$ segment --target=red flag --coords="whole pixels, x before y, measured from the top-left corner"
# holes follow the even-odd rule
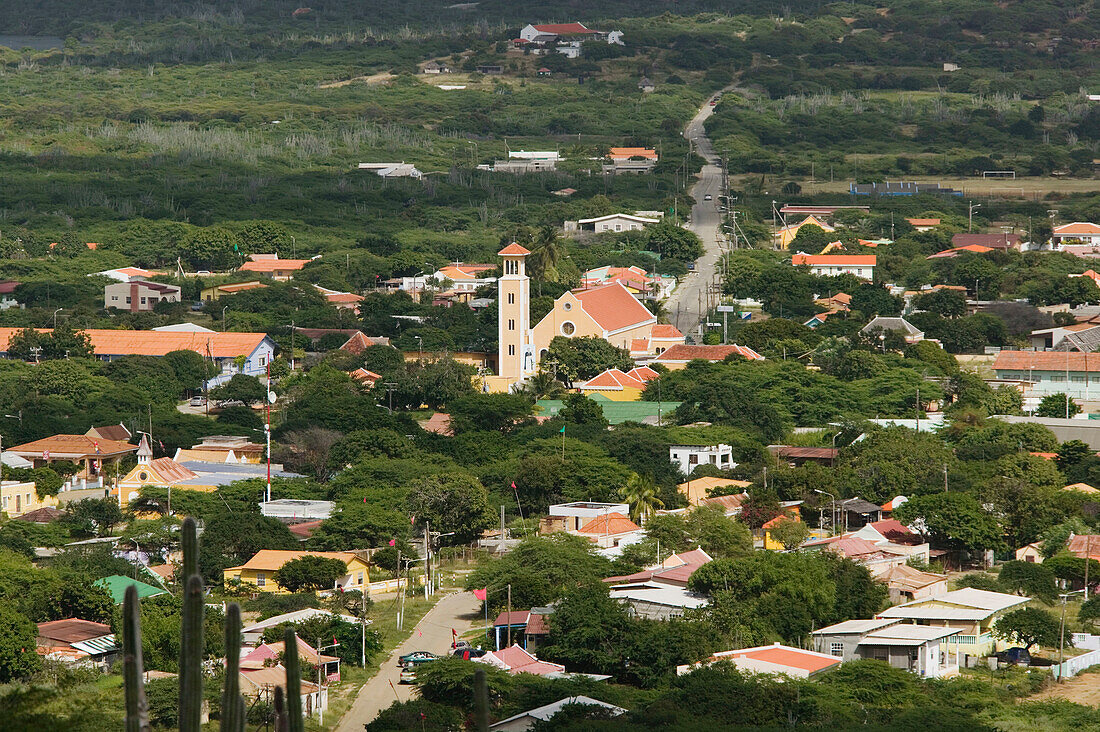
[[[388,543],[388,544],[390,547],[394,547],[396,543],[395,539],[391,539]]]
[[[476,599],[484,601],[487,597],[487,588],[485,588],[472,590]]]
[[[511,484],[511,487],[514,489],[512,490],[516,490],[516,484],[514,480],[513,480]]]
[[[415,515],[410,515],[410,525],[414,525],[415,523]]]
[[[455,638],[457,637],[457,633],[455,629],[452,628],[452,637]]]

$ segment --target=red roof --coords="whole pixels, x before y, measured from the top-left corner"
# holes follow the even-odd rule
[[[620,283],[614,282],[606,285],[586,290],[573,291],[573,295],[580,301],[583,309],[604,331],[613,332],[655,321],[654,316]]]
[[[616,368],[607,370],[578,386],[582,389],[605,389],[618,391],[627,388],[643,389],[645,385],[643,380],[637,378]]]
[[[293,271],[300,270],[312,260],[307,259],[261,259],[247,262],[246,262],[239,268],[241,271],[262,272]]]
[[[957,256],[963,252],[981,253],[982,254],[987,253],[994,250],[986,246],[972,244],[958,247],[942,251],[928,256],[926,259],[941,258],[952,258]]]
[[[492,655],[502,663],[507,666],[510,673],[529,673],[537,675],[546,675],[552,673],[561,673],[565,671],[565,666],[539,660],[533,655],[517,645],[493,652]]]
[[[526,625],[525,630],[525,635],[549,635],[549,628],[546,615],[535,613],[531,613]]]
[[[774,646],[735,652],[729,655],[723,654],[717,658],[748,658],[804,670],[812,673],[840,663],[842,659],[793,648],[777,645]]]
[[[1024,351],[1010,351],[1002,350],[997,356],[992,367],[996,371],[1008,370],[1021,372],[1036,371],[1054,371],[1061,372],[1070,371],[1095,373],[1100,371],[1100,355],[1078,352]]]
[[[589,29],[579,22],[571,22],[573,23],[557,24],[534,25],[533,28],[541,33],[560,35],[583,35],[596,33],[596,31]]]
[[[720,361],[732,354],[736,354],[748,360],[763,360],[763,357],[752,349],[734,344],[728,345],[695,345],[677,344],[664,351],[655,361],[659,363],[666,362],[686,362],[698,359],[710,361]]]
[[[656,150],[642,147],[611,147],[609,153],[609,158],[617,160],[623,160],[638,157],[657,161],[658,157]]]
[[[103,624],[76,618],[70,618],[39,623],[37,627],[38,636],[46,639],[68,643],[84,641],[108,635],[112,632],[110,626]]]
[[[323,520],[317,520],[307,521],[289,525],[288,528],[291,533],[300,538],[305,539],[311,538],[313,533],[321,524]]]
[[[798,517],[786,514],[781,514],[766,522],[762,526],[762,528],[767,529],[773,528],[783,522],[788,520],[799,521]]]
[[[267,336],[263,333],[219,332],[190,332],[90,329],[83,329],[79,331],[87,336],[96,356],[146,355],[159,357],[176,350],[190,350],[205,356],[216,358],[231,358],[251,355]],[[0,352],[6,352],[11,338],[23,330],[22,328],[0,328]],[[51,329],[35,329],[40,333],[50,333]]]
[[[595,535],[612,535],[637,531],[641,528],[627,517],[617,512],[611,512],[590,521],[578,529],[579,533]]]
[[[1087,552],[1089,557],[1096,559],[1100,559],[1100,535],[1078,535],[1072,537],[1068,542],[1067,547],[1068,551],[1081,558],[1085,557]]]
[[[882,535],[888,539],[900,538],[905,539],[914,536],[914,533],[905,525],[895,519],[885,519],[868,524]]]
[[[165,457],[155,459],[150,462],[150,467],[168,483],[174,483],[197,477],[197,474],[177,462],[171,458]]]
[[[530,614],[529,610],[523,610],[521,611],[501,612],[494,621],[494,626],[521,625],[525,625],[528,621]]]
[[[529,255],[531,252],[517,243],[513,242],[498,252],[498,256],[517,256],[515,255],[524,256]]]
[[[1061,236],[1084,235],[1096,235],[1100,234],[1100,225],[1086,222],[1075,222],[1054,227],[1053,234]]]
[[[862,266],[875,266],[877,261],[877,255],[818,255],[796,254],[792,256],[792,265],[845,266],[857,265]]]
[[[673,325],[667,324],[655,324],[651,331],[651,339],[660,339],[683,338],[684,334],[677,328]]]

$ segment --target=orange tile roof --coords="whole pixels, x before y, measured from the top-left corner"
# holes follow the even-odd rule
[[[215,358],[232,358],[242,355],[247,356],[253,353],[267,336],[261,333],[162,331],[87,329],[80,331],[88,337],[96,356],[142,355],[161,356],[176,350],[188,350]],[[11,338],[22,330],[22,328],[0,328],[0,352],[6,352]],[[41,333],[49,333],[52,329],[36,329]]]
[[[85,435],[59,434],[6,449],[16,454],[25,454],[37,457],[48,451],[53,458],[65,458],[69,456],[89,457],[93,458],[119,455],[136,451],[137,446],[124,442],[92,438]]]
[[[740,355],[747,360],[763,360],[763,357],[752,349],[735,344],[727,345],[695,345],[677,344],[663,352],[655,361],[659,363],[664,362],[685,362],[697,359],[712,361],[720,361],[732,354]]]
[[[647,366],[639,366],[626,373],[627,375],[644,382],[659,377],[659,373]]]
[[[620,283],[615,282],[610,284],[586,290],[574,291],[573,295],[580,301],[583,309],[604,331],[613,332],[655,321],[655,317]]]
[[[936,226],[941,223],[941,219],[937,218],[907,218],[906,221],[913,226]]]
[[[794,516],[786,514],[781,514],[766,522],[761,527],[765,529],[770,529],[775,527],[785,521],[790,520],[798,522],[798,518]]]
[[[632,339],[629,350],[632,354],[637,353],[647,353],[649,348],[649,339]]]
[[[246,262],[239,267],[239,271],[264,272],[289,271],[295,271],[300,270],[312,260],[306,259],[260,259]]]
[[[541,33],[559,35],[591,34],[597,32],[585,27],[582,23],[576,22],[571,22],[573,23],[536,25],[532,26]]]
[[[1084,558],[1087,554],[1091,558],[1100,559],[1100,535],[1076,535],[1069,539],[1067,546],[1068,551],[1080,558]]]
[[[173,483],[198,477],[198,475],[189,469],[181,465],[171,458],[165,457],[155,459],[150,462],[150,467],[167,482]]]
[[[579,385],[580,389],[596,389],[619,390],[626,388],[644,389],[645,385],[644,381],[616,368],[606,370],[586,382]]]
[[[666,339],[683,338],[684,334],[677,328],[673,325],[667,324],[655,324],[651,331],[651,339]]]
[[[529,255],[531,252],[517,243],[513,242],[498,252],[498,256],[515,256],[519,255],[524,256]]]
[[[579,533],[598,535],[611,535],[636,531],[641,528],[627,517],[617,512],[612,512],[591,520],[579,529]]]
[[[997,356],[992,366],[995,371],[1009,370],[1014,371],[1055,371],[1063,373],[1067,370],[1081,372],[1087,371],[1093,373],[1100,372],[1100,354],[1077,352],[1023,351],[1012,351],[1002,350]]]
[[[778,645],[770,647],[735,652],[729,655],[724,654],[718,658],[747,658],[795,668],[807,671],[811,673],[839,664],[842,659]]]
[[[217,286],[216,289],[222,293],[233,294],[239,292],[268,287],[268,285],[255,281],[248,281],[250,282],[234,283]]]
[[[316,551],[276,550],[265,550],[259,551],[244,564],[230,569],[270,571],[276,571],[288,562],[306,556],[315,556],[338,559],[347,563],[357,558],[355,554],[351,552]]]
[[[1100,234],[1100,225],[1087,222],[1075,222],[1054,227],[1053,233],[1057,235],[1082,235],[1086,234],[1095,235]]]
[[[364,368],[359,368],[349,373],[354,380],[371,385],[383,378],[380,375],[368,370]]]
[[[642,147],[611,147],[609,153],[609,157],[613,159],[628,159],[634,157],[639,157],[653,160],[657,160],[658,156],[655,150]]]
[[[877,255],[818,255],[796,254],[792,256],[792,265],[804,265],[845,266],[849,265],[868,266],[875,266],[877,261]]]

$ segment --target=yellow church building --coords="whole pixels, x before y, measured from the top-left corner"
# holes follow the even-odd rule
[[[513,242],[498,253],[503,259],[502,274],[498,281],[498,375],[485,380],[491,391],[504,391],[536,373],[540,361],[546,357],[551,341],[560,336],[568,338],[599,337],[637,357],[655,356],[674,345],[684,343],[684,337],[674,326],[657,324],[657,318],[620,282],[566,292],[555,300],[553,308],[532,328],[530,324],[530,281],[525,271],[525,261],[530,251]]]

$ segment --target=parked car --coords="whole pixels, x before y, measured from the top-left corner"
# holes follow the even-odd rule
[[[710,194],[706,194],[704,197],[704,201],[712,201],[714,197]]]
[[[486,655],[487,651],[483,649],[466,646],[466,647],[455,648],[451,655],[462,659],[469,660],[480,658]]]
[[[416,679],[415,667],[411,665],[406,665],[400,673],[399,680],[399,684],[407,684],[414,683]]]
[[[206,405],[207,400],[205,396],[193,396],[190,401],[190,406],[195,407],[201,407]]]
[[[412,664],[417,664],[429,661],[435,660],[439,657],[436,654],[426,651],[421,650],[408,653],[400,657],[398,666],[406,666]]]
[[[1023,647],[1013,647],[997,653],[996,655],[998,662],[1017,665],[1030,665],[1031,659],[1029,651]]]

